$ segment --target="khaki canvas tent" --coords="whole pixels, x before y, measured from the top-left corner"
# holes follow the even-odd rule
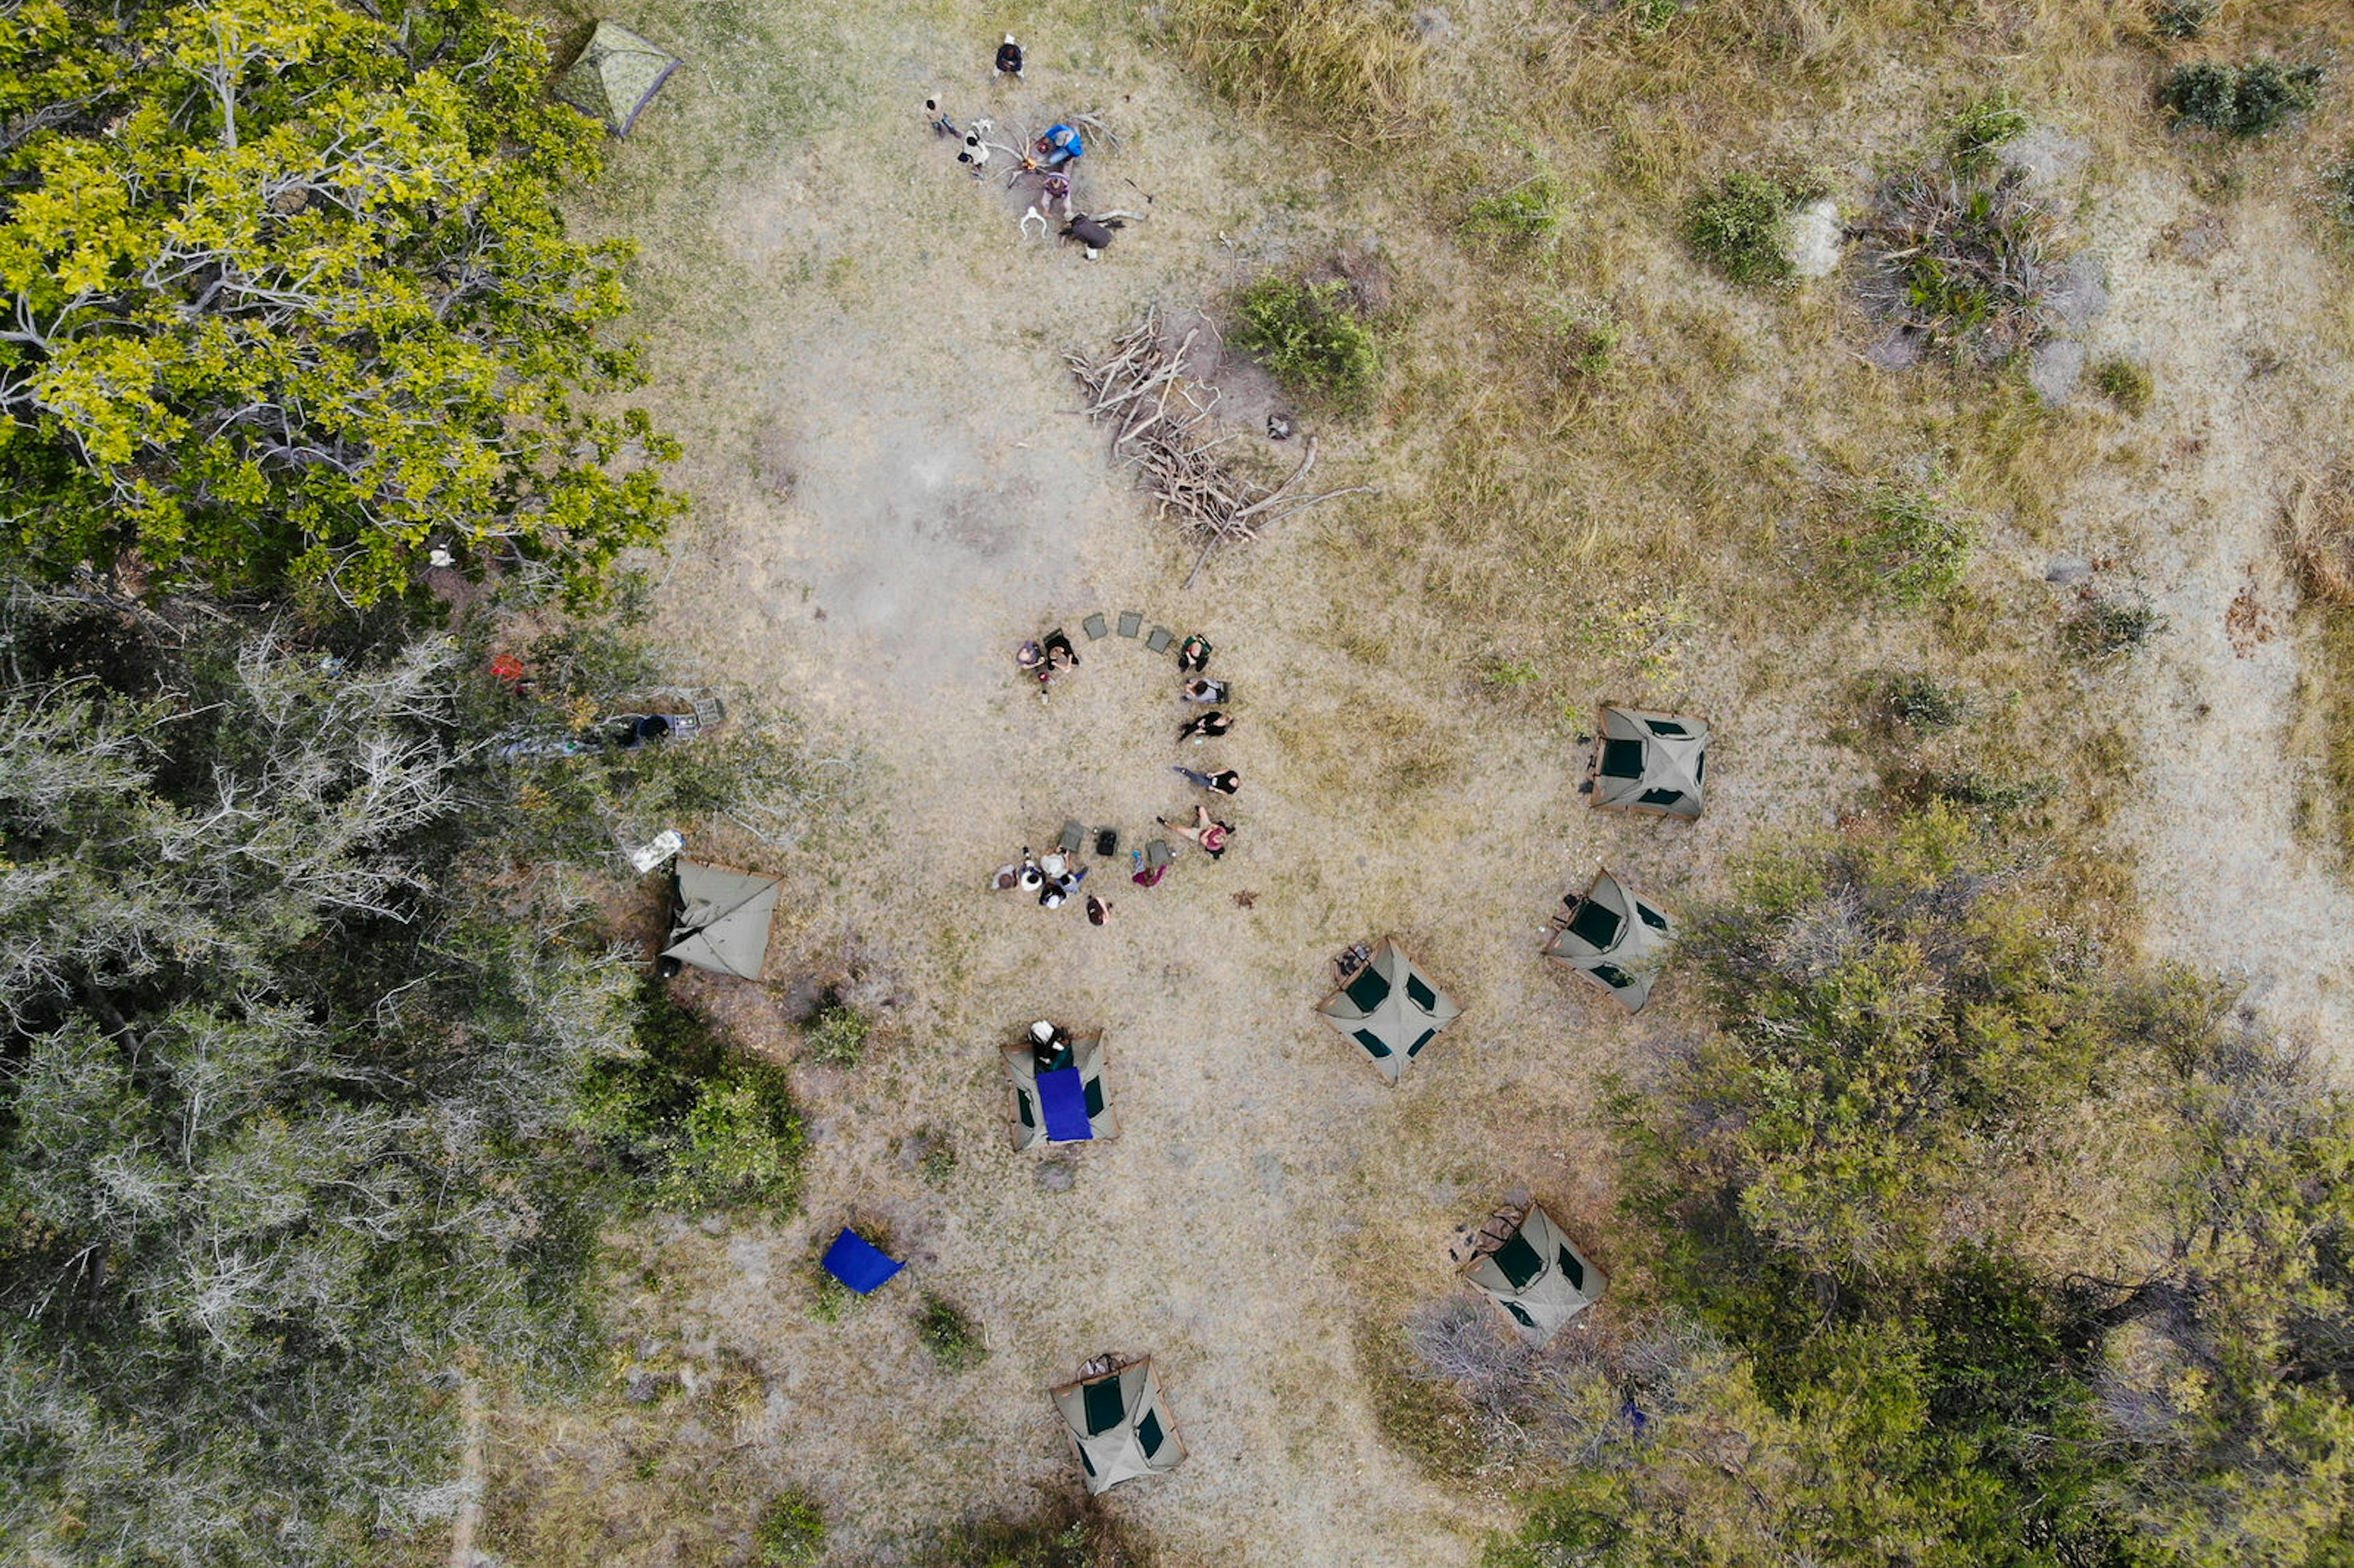
[[[1662,714],[1605,706],[1601,711],[1601,731],[1589,764],[1589,784],[1594,806],[1696,819],[1701,813],[1709,726],[1702,721]]]
[[[716,972],[757,980],[761,978],[773,914],[781,888],[778,879],[747,874],[679,858],[675,863],[679,907],[671,934],[672,944],[663,955]]]
[[[1320,1004],[1319,1011],[1337,1032],[1356,1043],[1393,1085],[1400,1079],[1405,1067],[1462,1010],[1447,997],[1435,989],[1389,941],[1377,946],[1364,968]]]
[[[1584,895],[1566,899],[1570,913],[1543,949],[1545,956],[1585,976],[1633,1012],[1645,1005],[1674,928],[1670,916],[1628,891],[1606,868],[1599,869]]]
[[[1103,1049],[1100,1031],[1045,1049],[1029,1042],[1003,1047],[1002,1054],[1014,1093],[1013,1139],[1017,1150],[1029,1150],[1048,1145],[1117,1137],[1119,1126],[1108,1108],[1102,1082]]]
[[[1531,1204],[1522,1217],[1508,1207],[1493,1217],[1479,1234],[1478,1249],[1459,1271],[1506,1311],[1525,1342],[1540,1347],[1604,1293],[1607,1278],[1572,1246],[1567,1237],[1542,1209]]]
[[[1076,1446],[1090,1496],[1127,1480],[1173,1470],[1186,1457],[1152,1372],[1150,1356],[1135,1362],[1122,1365],[1108,1357],[1108,1369],[1089,1376],[1085,1367],[1080,1380],[1052,1390],[1052,1397]]]
[[[610,132],[617,136],[626,134],[642,111],[682,62],[641,36],[610,20],[600,20],[576,62],[560,76],[553,90],[557,99],[604,122]]]

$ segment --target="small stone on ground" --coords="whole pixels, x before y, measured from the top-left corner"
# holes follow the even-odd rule
[[[2087,352],[2084,344],[2073,339],[2053,339],[2041,344],[2033,352],[2029,373],[2030,384],[2047,406],[2064,407],[2072,398],[2085,369]]]
[[[1845,232],[1835,200],[1826,196],[1799,209],[1793,217],[1784,251],[1797,277],[1817,280],[1836,270],[1841,258]]]

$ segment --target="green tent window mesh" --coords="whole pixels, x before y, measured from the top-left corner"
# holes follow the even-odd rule
[[[1703,752],[1694,758],[1692,772],[1696,783],[1703,780],[1707,755]]]
[[[1438,1031],[1435,1029],[1426,1029],[1407,1049],[1407,1054],[1410,1058],[1418,1054],[1419,1051],[1434,1038]]]
[[[1491,1256],[1515,1289],[1525,1289],[1543,1274],[1545,1266],[1541,1256],[1523,1235],[1517,1234],[1495,1250]]]
[[[1345,993],[1362,1012],[1369,1013],[1374,1011],[1387,999],[1391,989],[1390,982],[1375,969],[1369,966],[1346,985]]]
[[[1637,900],[1635,906],[1636,912],[1643,923],[1661,932],[1670,930],[1670,923],[1665,915]]]
[[[1025,1128],[1034,1128],[1036,1123],[1030,1097],[1026,1091],[1017,1089],[1017,1105],[1021,1124]]]
[[[1682,790],[1654,789],[1645,790],[1638,800],[1640,804],[1655,806],[1672,806],[1684,799]]]
[[[1619,915],[1588,897],[1581,904],[1567,927],[1571,933],[1597,949],[1607,949],[1617,941],[1624,923]]]
[[[1083,1409],[1087,1434],[1092,1436],[1112,1430],[1122,1424],[1125,1413],[1119,1377],[1113,1376],[1083,1386]]]
[[[1585,1280],[1585,1270],[1578,1259],[1565,1245],[1557,1249],[1557,1258],[1560,1268],[1573,1287],[1582,1291]]]
[[[1378,1035],[1368,1030],[1360,1029],[1353,1032],[1353,1038],[1372,1055],[1377,1058],[1386,1057],[1392,1054],[1392,1047]]]
[[[1636,984],[1634,978],[1617,966],[1606,963],[1595,963],[1589,972],[1615,989],[1628,989]]]
[[[1680,737],[1691,733],[1684,725],[1672,721],[1660,719],[1647,721],[1648,726],[1654,735]]]
[[[1632,779],[1640,779],[1643,769],[1643,746],[1639,740],[1611,738],[1604,742],[1603,756],[1600,771],[1606,777]]]
[[[1086,1447],[1082,1445],[1079,1451],[1083,1465],[1088,1476],[1093,1477],[1097,1474],[1096,1467],[1087,1451]]]
[[[1516,1303],[1507,1301],[1502,1303],[1506,1310],[1523,1326],[1533,1330],[1537,1326],[1532,1316]]]
[[[1142,1449],[1148,1457],[1156,1456],[1164,1440],[1164,1433],[1155,1413],[1148,1412],[1138,1425],[1137,1431]]]
[[[1416,974],[1409,971],[1405,978],[1405,984],[1408,998],[1426,1012],[1436,1012],[1438,999],[1434,990]]]
[[[1086,1113],[1091,1119],[1102,1116],[1105,1108],[1105,1098],[1099,1076],[1087,1079],[1084,1086],[1084,1103]]]

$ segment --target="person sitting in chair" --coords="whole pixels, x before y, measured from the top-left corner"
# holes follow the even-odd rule
[[[1203,740],[1223,736],[1231,729],[1233,721],[1225,711],[1214,709],[1188,722],[1181,727],[1178,736],[1179,743],[1191,738],[1198,743]]]

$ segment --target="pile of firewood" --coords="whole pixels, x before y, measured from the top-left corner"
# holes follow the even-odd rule
[[[1202,432],[1215,412],[1217,391],[1186,375],[1187,357],[1201,330],[1196,326],[1172,348],[1157,312],[1149,310],[1140,323],[1098,360],[1066,353],[1066,362],[1092,400],[1085,411],[1092,419],[1116,427],[1111,447],[1115,459],[1133,463],[1156,499],[1159,513],[1204,546],[1185,585],[1189,588],[1211,553],[1222,546],[1252,540],[1261,529],[1303,509],[1340,496],[1367,492],[1372,487],[1355,486],[1303,495],[1299,490],[1316,462],[1317,444],[1312,435],[1305,443],[1302,460],[1288,479],[1272,487],[1235,471],[1211,453],[1228,438],[1205,439]]]

